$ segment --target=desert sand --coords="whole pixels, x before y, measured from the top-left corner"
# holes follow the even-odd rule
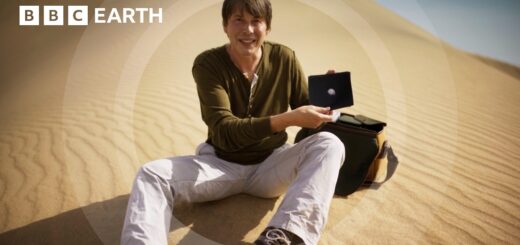
[[[200,117],[198,101],[190,70],[194,57],[204,50],[224,44],[227,40],[221,26],[220,1],[89,1],[90,6],[121,7],[149,6],[163,8],[165,16],[163,24],[90,25],[86,27],[18,27],[18,3],[3,3],[1,24],[0,111],[0,244],[118,244],[129,192],[136,172],[141,165],[151,160],[171,156],[193,154],[196,145],[205,140],[206,128]],[[457,50],[372,1],[304,1],[273,0],[274,16],[269,40],[285,44],[294,49],[307,75],[320,74],[330,69],[352,72],[355,106],[344,110],[351,113],[359,113],[388,122],[386,134],[399,160],[399,166],[393,178],[378,189],[365,188],[347,197],[335,197],[320,244],[520,244],[520,75],[519,68]],[[262,199],[239,194],[223,200],[177,208],[169,237],[171,244],[239,244],[252,242],[263,229],[282,199]],[[289,128],[291,142],[297,128]]]

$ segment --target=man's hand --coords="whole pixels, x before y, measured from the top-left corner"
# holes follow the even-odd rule
[[[326,122],[332,122],[332,111],[328,108],[306,105],[308,106],[302,106],[294,110],[277,115],[271,116],[271,127],[274,132],[279,132],[290,126],[296,126],[308,128],[317,128],[322,124]]]
[[[327,108],[308,105],[306,106],[302,106],[294,110],[277,115],[271,116],[271,127],[274,132],[278,132],[283,130],[290,126],[297,126],[307,128],[317,128],[322,124],[326,122],[333,122],[333,111]],[[334,74],[336,70],[330,69],[325,74]]]

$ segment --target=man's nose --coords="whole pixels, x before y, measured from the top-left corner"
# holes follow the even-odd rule
[[[245,31],[248,33],[253,33],[254,31],[254,27],[252,23],[247,23],[245,27]]]

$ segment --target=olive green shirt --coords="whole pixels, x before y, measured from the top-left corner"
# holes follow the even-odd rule
[[[293,109],[308,104],[308,97],[307,82],[301,67],[295,56],[294,51],[285,46],[265,41],[262,47],[262,56],[256,71],[258,78],[256,86],[253,86],[252,95],[250,100],[251,83],[233,63],[224,46],[208,50],[198,55],[194,62],[192,71],[197,87],[201,110],[202,118],[208,127],[208,138],[206,142],[214,146],[217,156],[224,160],[246,165],[260,163],[272,153],[274,149],[283,145],[287,139],[286,131],[273,132],[270,123],[270,116],[286,112],[289,106]]]

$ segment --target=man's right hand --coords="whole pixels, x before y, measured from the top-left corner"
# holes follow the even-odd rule
[[[271,116],[271,127],[273,132],[277,132],[281,131],[290,126],[296,126],[308,128],[317,128],[322,124],[326,122],[332,122],[332,111],[327,107],[321,107],[309,105],[305,105],[307,106],[302,106],[294,110],[283,113],[277,115]]]

